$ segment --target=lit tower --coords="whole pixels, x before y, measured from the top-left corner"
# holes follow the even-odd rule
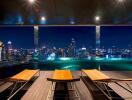
[[[2,54],[3,58],[1,59],[6,60],[6,53],[5,46],[3,44]]]
[[[74,38],[72,38],[71,42],[71,46],[73,53],[72,57],[75,57],[76,53],[76,42]]]
[[[12,59],[12,49],[13,51],[12,46],[12,42],[10,41],[8,41],[7,45],[8,43],[8,60],[11,61]]]
[[[71,44],[75,47],[76,42],[74,38],[71,39]]]
[[[39,26],[34,26],[34,42],[35,48],[38,48],[39,38]]]
[[[0,61],[2,61],[2,56],[1,58],[2,52],[3,44],[0,40]]]
[[[68,56],[71,57],[75,57],[76,53],[76,42],[74,38],[73,39],[72,37],[71,42],[68,48]]]

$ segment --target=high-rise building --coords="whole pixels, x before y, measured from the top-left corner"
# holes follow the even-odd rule
[[[6,50],[4,45],[3,44],[2,55],[2,60],[7,60],[7,56],[5,55],[7,55]]]
[[[74,38],[72,38],[71,41],[70,45],[68,47],[67,53],[68,57],[75,57],[76,53],[76,42]]]
[[[2,53],[3,44],[0,40],[0,61],[2,61],[2,55],[1,57]]]
[[[12,46],[12,42],[10,41],[9,40],[7,44],[8,46],[8,60],[11,61],[13,60],[13,55],[12,52],[13,54],[12,50],[13,52]]]
[[[65,57],[65,49],[61,48],[59,48],[57,53],[57,57]]]
[[[77,54],[78,56],[78,58],[87,58],[87,51],[86,47],[83,47],[79,49]]]

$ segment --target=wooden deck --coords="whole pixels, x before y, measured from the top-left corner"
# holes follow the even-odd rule
[[[132,93],[131,93],[126,90],[125,90],[118,85],[114,83],[109,83],[109,87],[110,87],[118,94],[122,97],[124,98],[122,99],[128,100],[132,100]],[[132,72],[128,72],[124,71],[120,72],[121,71],[105,71],[104,73],[113,78],[118,79],[123,79],[132,78]],[[125,82],[117,82],[121,85],[126,87],[124,88],[126,88],[131,91],[132,91],[132,85],[132,81],[131,81],[127,82],[129,85],[130,85],[131,89],[127,87],[129,86],[126,84],[125,83]]]
[[[53,74],[53,71],[41,71],[40,73],[40,77],[37,78],[37,79],[32,85],[21,99],[22,100],[46,100],[48,93],[48,92],[50,88],[51,82],[47,81],[47,78],[51,78]],[[79,94],[81,98],[81,100],[93,100],[92,96],[91,94],[82,80],[79,80],[81,81],[74,83],[76,84],[76,88],[79,92]],[[113,78],[131,78],[132,76],[132,72],[128,72],[112,71],[103,71],[105,74]],[[118,87],[114,84],[110,84],[110,88],[111,87],[115,88],[115,91],[118,92],[122,92],[123,96],[125,93],[125,95],[129,97],[130,98],[125,99],[128,100],[132,100],[132,94],[127,94],[125,90],[125,92],[119,87]],[[74,77],[78,78],[81,74],[80,71],[76,71],[72,72]],[[132,86],[132,82],[129,82],[130,86]],[[120,83],[123,84],[125,83]]]
[[[0,93],[1,93],[5,90],[12,85],[14,84],[11,82],[3,82],[5,83],[1,84],[0,89]]]
[[[40,77],[38,77],[38,78],[29,89],[26,93],[21,99],[22,100],[46,100],[48,93],[49,87],[50,89],[51,82],[47,81],[47,79],[45,78],[51,77],[53,72],[49,71],[51,72],[47,71],[41,71],[40,73]]]
[[[53,71],[41,71],[40,73],[40,77],[36,80],[26,93],[21,99],[22,100],[46,100],[48,93],[49,90],[51,85],[51,82],[47,81],[47,78],[52,77],[53,73]],[[89,100],[93,100],[91,95],[90,94],[90,93],[85,85],[82,81],[81,79],[80,81],[75,83],[77,88],[77,90],[83,90],[79,92],[80,95],[82,99],[80,100],[87,100],[85,99],[89,98]],[[73,76],[77,78],[78,76],[79,78],[80,73],[81,72],[73,72]]]

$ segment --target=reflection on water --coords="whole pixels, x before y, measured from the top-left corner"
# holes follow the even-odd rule
[[[63,59],[65,58],[61,59],[60,59],[52,61],[35,62],[30,64],[25,64],[21,65],[11,66],[0,67],[0,78],[3,78],[12,76],[25,69],[34,69],[47,70],[64,69],[74,70],[89,69],[96,69],[94,68],[108,71],[114,70],[112,71],[132,71],[132,59],[116,59],[118,58],[110,59],[105,59],[101,58],[95,59],[73,59],[69,58]]]
[[[62,69],[65,69],[76,70],[80,68],[80,65],[70,65],[62,67]]]
[[[102,58],[86,59],[80,59],[64,58],[60,58],[60,59],[52,61],[47,61],[39,62],[37,69],[38,68],[42,70],[47,70],[62,69],[78,70],[85,69],[95,69],[93,68],[104,70],[109,70],[124,71],[124,70],[128,71],[132,71],[132,59],[127,59],[117,58],[105,59],[107,58]]]

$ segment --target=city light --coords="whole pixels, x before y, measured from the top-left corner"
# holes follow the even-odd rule
[[[51,53],[48,57],[48,58],[46,59],[51,61],[55,60],[56,53],[55,55],[55,53]]]
[[[3,44],[0,40],[0,48]]]
[[[42,45],[42,49],[45,49],[47,47],[43,46]]]
[[[109,57],[109,55],[106,55],[106,59],[110,58]]]
[[[10,41],[8,41],[7,44],[12,44],[12,42]]]
[[[84,48],[83,46],[82,50],[86,50],[85,46]]]
[[[61,57],[60,60],[64,61],[71,60],[71,58],[65,57]]]

